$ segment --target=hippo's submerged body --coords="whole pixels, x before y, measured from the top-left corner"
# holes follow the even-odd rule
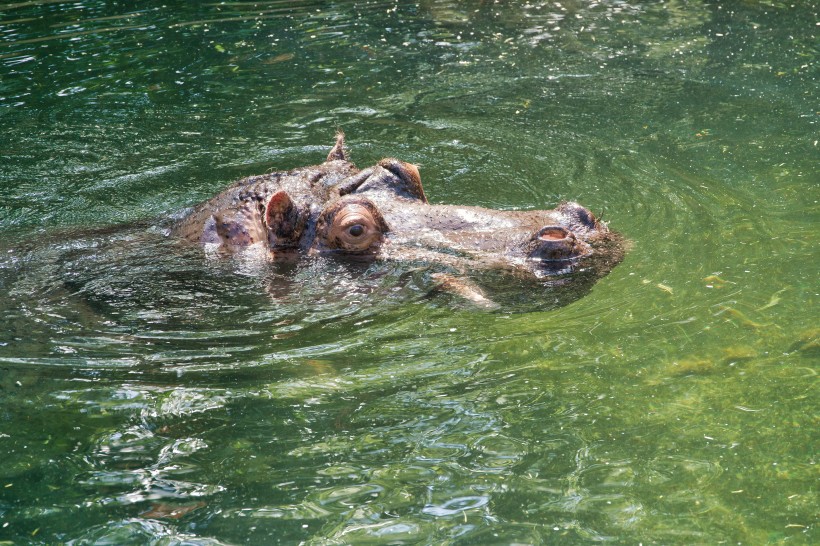
[[[595,279],[607,273],[623,257],[621,239],[587,209],[575,203],[563,203],[553,210],[499,211],[477,207],[428,204],[416,166],[394,159],[384,159],[374,166],[360,171],[347,158],[341,133],[324,164],[245,178],[191,211],[172,230],[173,235],[230,252],[252,247],[262,249],[274,258],[298,255],[334,255],[367,260],[385,259],[402,260],[442,266],[447,273],[439,273],[439,285],[474,300],[483,300],[480,289],[464,276],[482,270],[504,271],[520,278],[543,279],[554,283],[584,270]]]

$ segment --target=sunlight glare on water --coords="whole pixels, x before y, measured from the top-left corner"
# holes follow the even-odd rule
[[[24,1],[0,5],[0,515],[0,543],[358,544],[815,543],[818,343],[817,7],[808,2],[482,2],[145,2],[138,5],[81,0],[72,2]],[[547,209],[566,199],[583,203],[629,240],[627,256],[610,274],[569,295],[477,272],[503,305],[491,312],[434,289],[429,270],[412,263],[351,264],[319,259],[276,264],[251,253],[223,259],[164,236],[172,220],[240,177],[319,163],[326,157],[338,127],[345,131],[353,161],[362,168],[386,156],[418,164],[430,202],[512,209]]]

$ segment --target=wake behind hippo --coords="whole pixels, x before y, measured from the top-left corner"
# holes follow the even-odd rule
[[[268,254],[272,259],[302,255],[361,260],[398,260],[439,268],[433,275],[440,287],[482,304],[487,302],[476,280],[484,272],[501,273],[532,280],[551,289],[581,276],[589,286],[618,263],[623,255],[622,239],[583,206],[568,201],[551,210],[502,211],[470,206],[429,204],[416,166],[396,159],[383,159],[373,166],[359,171],[349,160],[341,133],[323,164],[242,179],[213,198],[197,206],[171,230],[174,235],[227,252],[254,249]]]

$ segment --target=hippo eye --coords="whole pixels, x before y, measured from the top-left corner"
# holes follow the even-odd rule
[[[368,251],[372,251],[382,240],[384,229],[383,221],[379,215],[363,204],[355,203],[348,203],[334,214],[326,242],[329,248],[356,253]]]

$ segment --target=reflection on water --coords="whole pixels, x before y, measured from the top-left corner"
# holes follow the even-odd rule
[[[313,2],[115,3],[20,1],[0,6],[0,444],[0,543],[141,543],[157,540],[197,544],[262,543],[584,543],[604,540],[637,543],[816,542],[815,437],[817,204],[816,9],[808,4],[668,2]],[[503,208],[548,208],[565,199],[583,202],[634,243],[624,262],[582,298],[530,312],[483,312],[431,292],[429,272],[398,265],[369,270],[320,261],[276,266],[255,259],[218,260],[168,240],[154,227],[242,176],[314,163],[338,125],[345,130],[358,165],[392,155],[419,165],[431,201]],[[490,288],[522,305],[528,293],[485,279]]]

